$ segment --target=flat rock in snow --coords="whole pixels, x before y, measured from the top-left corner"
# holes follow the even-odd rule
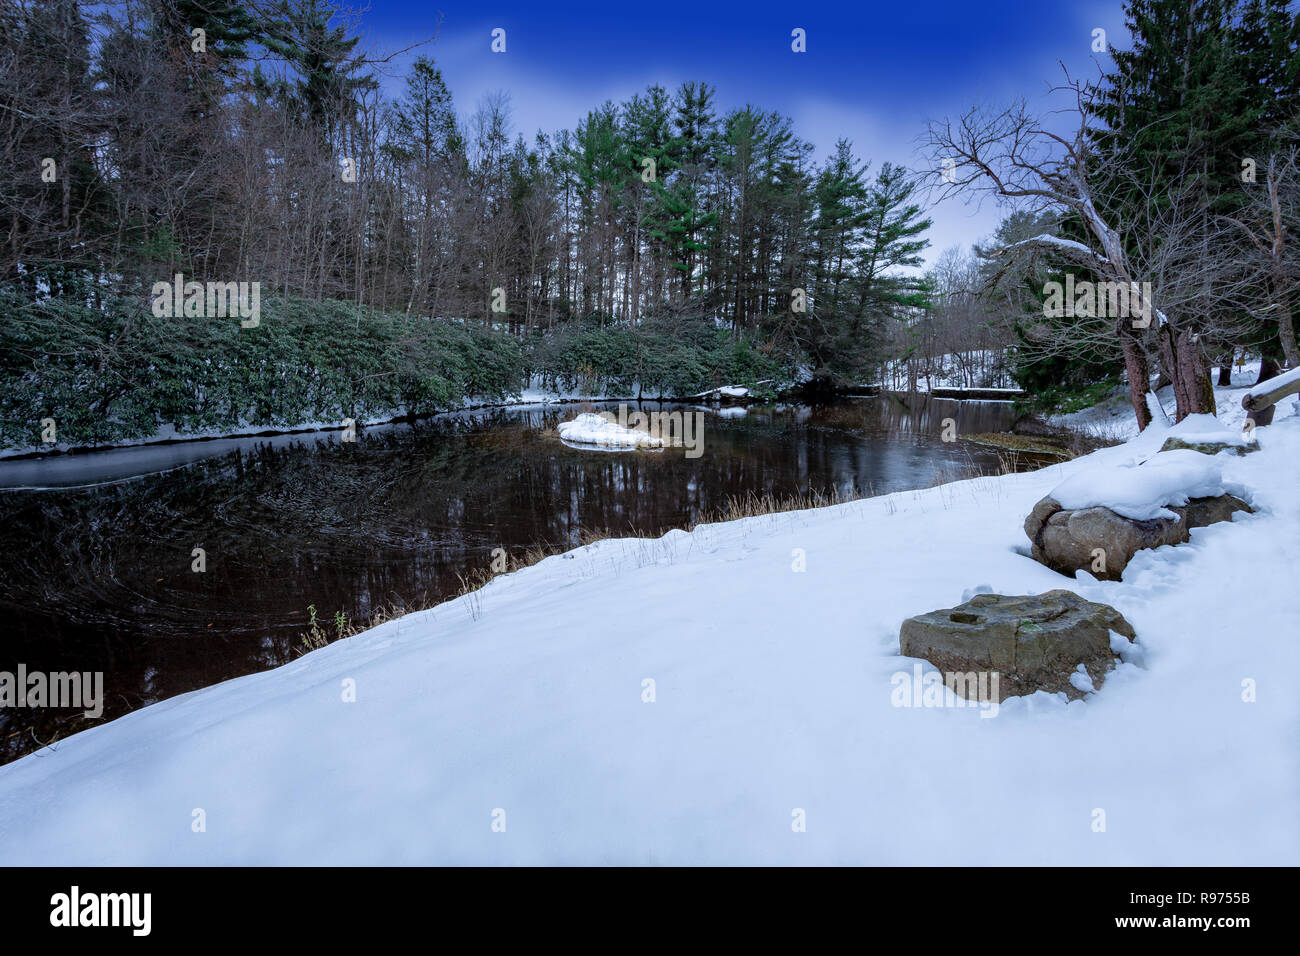
[[[900,653],[928,660],[945,673],[945,682],[961,695],[971,682],[947,678],[949,674],[998,673],[996,691],[999,703],[1008,697],[1030,695],[1039,690],[1064,693],[1071,699],[1080,699],[1089,691],[1100,687],[1114,664],[1112,632],[1131,642],[1137,637],[1132,625],[1111,606],[1085,600],[1070,590],[1059,589],[1036,595],[978,594],[962,605],[907,618],[900,630]]]

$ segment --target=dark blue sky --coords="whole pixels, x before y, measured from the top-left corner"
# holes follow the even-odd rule
[[[716,87],[719,112],[748,103],[791,116],[797,134],[815,143],[821,158],[841,135],[850,139],[863,159],[919,165],[915,142],[928,119],[958,112],[977,102],[1003,103],[1021,94],[1047,109],[1046,87],[1061,78],[1059,59],[1077,76],[1094,77],[1098,57],[1091,50],[1093,29],[1104,28],[1110,44],[1128,46],[1120,0],[1014,0],[985,4],[970,0],[925,0],[831,6],[786,3],[710,4],[569,3],[459,3],[454,0],[371,0],[360,21],[369,47],[390,52],[433,33],[443,16],[436,41],[422,50],[438,62],[463,116],[486,94],[501,89],[510,95],[514,128],[526,134],[574,127],[581,116],[607,98],[619,101],[657,81],[671,90],[685,80],[705,80]],[[1000,214],[989,204],[979,211],[951,203],[934,208],[929,259],[954,243],[967,244],[990,233]],[[807,53],[791,52],[791,31],[798,26],[807,32]],[[506,29],[506,53],[490,52],[492,29]],[[399,80],[385,84],[396,94]]]

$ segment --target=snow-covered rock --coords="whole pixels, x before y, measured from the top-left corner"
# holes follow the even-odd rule
[[[617,421],[599,414],[583,413],[573,420],[559,424],[557,431],[561,439],[572,443],[622,449],[651,448],[661,448],[665,445],[663,439],[645,432],[620,425]]]
[[[1051,491],[1048,496],[1058,502],[1063,509],[1074,510],[1101,506],[1129,519],[1142,520],[1179,517],[1168,506],[1186,505],[1189,499],[1243,493],[1239,484],[1224,482],[1222,464],[1218,459],[1188,450],[1161,452],[1142,463],[1104,464],[1083,468]]]
[[[1062,574],[1073,577],[1082,572],[1098,579],[1121,580],[1123,571],[1137,552],[1187,542],[1190,526],[1177,515],[1146,520],[1128,519],[1103,506],[1065,509],[1049,495],[1038,502],[1025,521],[1024,530],[1031,543],[1031,552],[1034,559]]]
[[[1023,524],[1034,559],[1063,574],[1073,575],[1082,570],[1101,579],[1118,580],[1137,552],[1187,542],[1192,528],[1230,519],[1236,511],[1252,511],[1237,495],[1245,494],[1241,484],[1224,480],[1222,460],[1191,449],[1161,451],[1151,456],[1100,462],[1082,467],[1036,503]],[[1147,445],[1164,436],[1167,443],[1179,429],[1160,429],[1154,425],[1130,446]]]
[[[1224,428],[1216,417],[1208,414],[1199,414],[1188,416],[1169,430],[1161,451],[1185,449],[1211,455],[1226,451],[1241,455],[1258,450],[1258,443],[1253,430],[1239,431]]]
[[[744,386],[730,385],[707,390],[690,397],[697,399],[713,399],[725,401],[742,401],[748,399],[752,394],[750,389]]]

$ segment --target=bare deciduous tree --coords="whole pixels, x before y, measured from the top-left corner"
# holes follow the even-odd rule
[[[1086,233],[1086,242],[1044,232],[1008,246],[1003,254],[1011,256],[1048,252],[1128,291],[1128,313],[1114,317],[1109,331],[1122,353],[1133,408],[1140,428],[1152,421],[1148,399],[1150,364],[1144,339],[1153,334],[1161,336],[1168,353],[1169,372],[1178,384],[1178,416],[1214,410],[1213,392],[1198,332],[1188,320],[1176,319],[1156,304],[1162,300],[1155,276],[1133,264],[1121,222],[1113,222],[1100,207],[1092,189],[1092,172],[1098,158],[1090,148],[1085,118],[1091,91],[1068,78],[1059,91],[1073,96],[1073,107],[1062,112],[1073,119],[1071,132],[1060,134],[1032,115],[1023,99],[1003,110],[972,109],[957,119],[930,123],[925,141],[932,158],[931,184],[941,196],[988,192],[1015,205],[1036,212],[1054,210],[1077,221]],[[1150,313],[1152,329],[1144,329],[1133,314]],[[1151,282],[1151,295],[1144,291],[1143,282]]]

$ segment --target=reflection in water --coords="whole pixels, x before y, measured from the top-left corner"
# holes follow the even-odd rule
[[[143,475],[126,480],[122,452],[104,453],[106,465],[97,476],[97,454],[41,464],[1,463],[0,516],[0,671],[104,671],[106,720],[157,700],[286,662],[299,654],[311,604],[327,623],[339,610],[352,622],[365,622],[379,606],[422,607],[456,594],[459,574],[488,568],[495,547],[516,555],[534,545],[574,546],[585,529],[656,535],[723,507],[731,496],[772,493],[876,494],[926,486],[961,469],[997,470],[996,454],[938,440],[942,418],[954,417],[962,434],[1008,428],[1009,405],[887,396],[815,408],[733,409],[706,417],[702,457],[687,459],[680,448],[658,453],[611,453],[567,448],[553,432],[558,423],[576,416],[579,406],[493,410],[359,433],[354,444],[334,434],[223,442],[208,449],[196,444],[140,452]],[[72,711],[0,710],[0,762],[89,724]],[[191,571],[194,548],[206,551],[206,572]],[[37,489],[40,467],[60,474]]]

